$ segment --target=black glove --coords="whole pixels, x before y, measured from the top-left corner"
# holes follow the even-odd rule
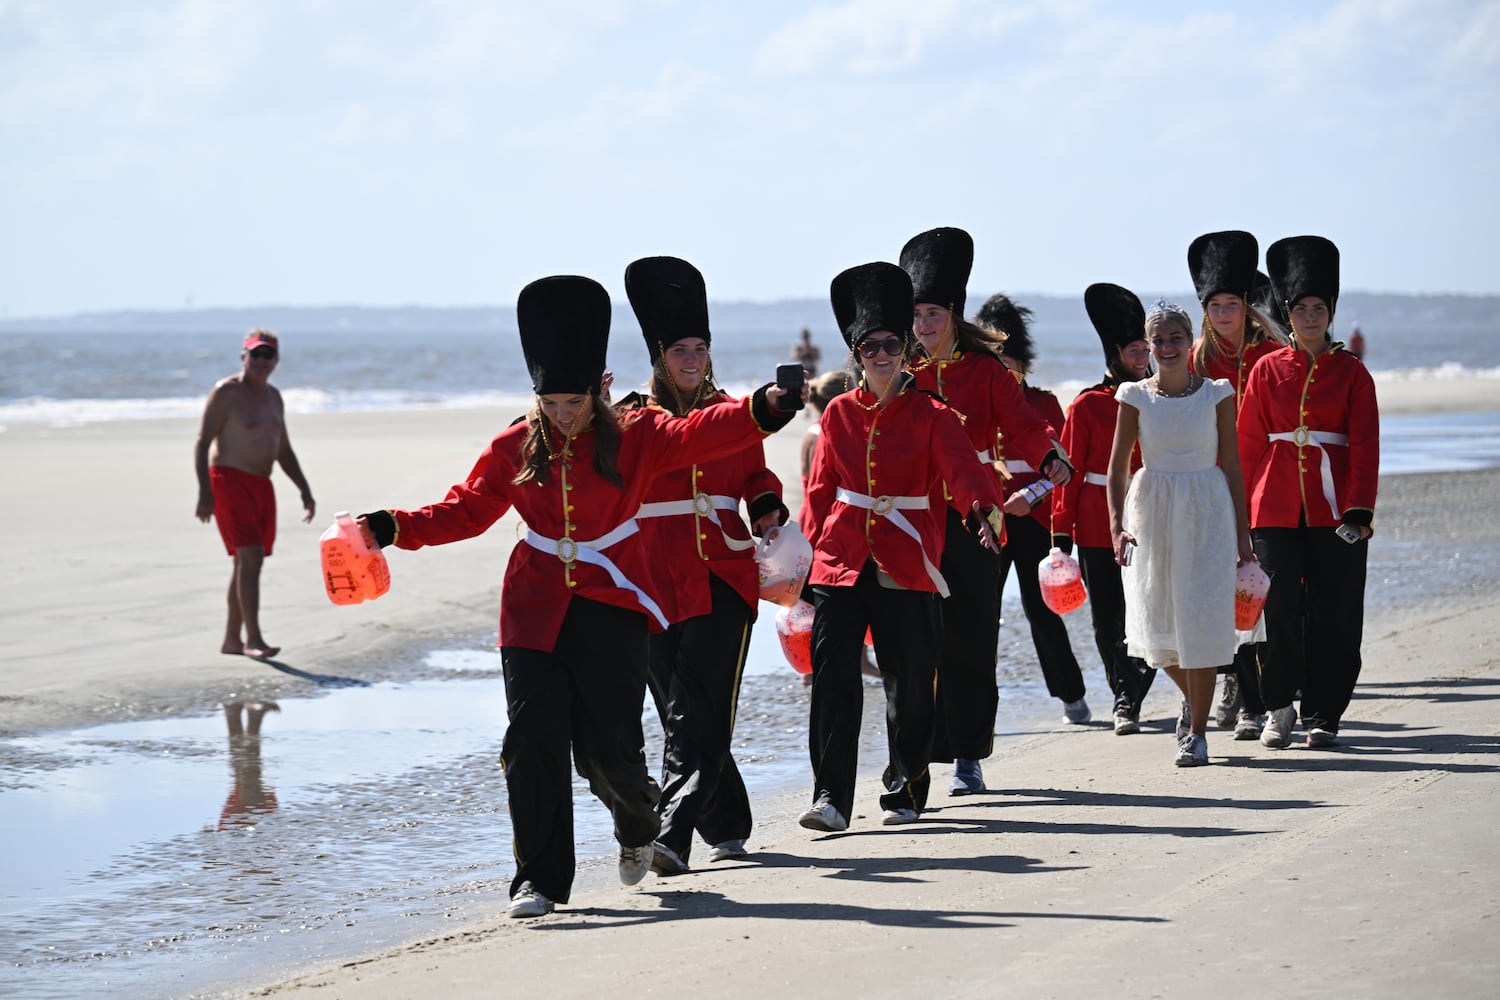
[[[1055,534],[1052,539],[1054,546],[1058,548],[1066,554],[1072,555],[1074,546],[1071,536],[1063,534]]]
[[[393,516],[386,510],[377,511],[360,515],[365,521],[375,538],[377,545],[382,549],[392,544],[396,537],[397,527]]]

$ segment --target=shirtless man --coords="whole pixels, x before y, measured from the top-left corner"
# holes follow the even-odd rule
[[[227,594],[228,616],[221,652],[263,659],[275,656],[281,648],[267,644],[258,619],[260,575],[264,558],[271,554],[276,532],[275,495],[269,476],[277,463],[300,490],[305,523],[313,520],[315,501],[288,438],[281,395],[267,380],[278,363],[279,345],[275,335],[259,328],[248,334],[241,349],[242,371],[217,383],[208,396],[195,446],[195,466],[199,487],[196,516],[203,523],[215,518],[226,548],[234,561]]]

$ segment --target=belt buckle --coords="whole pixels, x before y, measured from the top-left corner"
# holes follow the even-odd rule
[[[882,495],[874,500],[872,507],[874,513],[881,516],[888,516],[895,508],[895,500],[889,495]]]
[[[556,542],[556,554],[561,561],[571,564],[576,561],[579,545],[572,537],[563,537]]]
[[[1292,433],[1292,437],[1293,443],[1299,447],[1305,447],[1309,443],[1311,433],[1309,429],[1306,425],[1299,425]]]
[[[693,498],[693,507],[696,515],[706,517],[711,515],[713,511],[713,504],[711,496],[701,491],[696,493]]]

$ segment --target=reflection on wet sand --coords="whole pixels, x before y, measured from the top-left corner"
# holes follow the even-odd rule
[[[223,830],[232,826],[255,826],[255,817],[273,812],[278,806],[275,790],[266,786],[263,776],[260,734],[265,714],[281,711],[275,701],[232,701],[223,705],[228,732],[229,756],[233,774],[232,788],[221,812],[218,829]]]

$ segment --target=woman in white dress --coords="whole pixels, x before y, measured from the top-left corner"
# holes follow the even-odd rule
[[[1235,389],[1225,380],[1208,380],[1190,369],[1193,322],[1181,307],[1162,300],[1147,313],[1145,331],[1157,373],[1139,382],[1123,384],[1116,393],[1120,406],[1107,483],[1111,532],[1126,594],[1126,640],[1129,653],[1166,672],[1180,688],[1190,707],[1190,732],[1180,738],[1176,759],[1178,767],[1208,764],[1205,729],[1213,701],[1216,669],[1233,661],[1237,642],[1234,624],[1235,575],[1238,562],[1255,559],[1249,535],[1244,488],[1237,451]],[[1139,440],[1143,468],[1130,480],[1130,454]]]

